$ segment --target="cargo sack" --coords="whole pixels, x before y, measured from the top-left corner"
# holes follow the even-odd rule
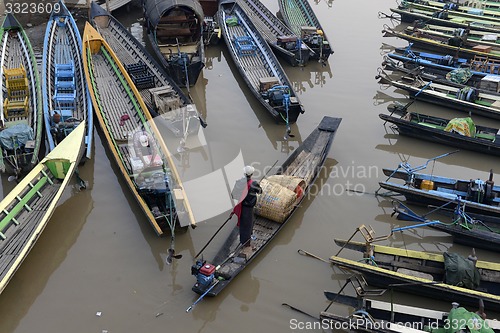
[[[239,25],[238,18],[234,16],[228,16],[225,21],[228,27],[238,26]]]
[[[296,177],[279,175],[275,176],[272,176],[267,179],[263,179],[260,183],[262,190],[262,194],[258,195],[256,206],[254,208],[254,212],[258,215],[279,223],[283,223],[290,214],[302,195],[303,195],[303,188],[298,185],[305,182],[301,179]],[[288,185],[291,189],[287,188]]]
[[[488,323],[487,323],[476,313],[468,311],[462,307],[461,307],[451,309],[447,318],[443,329],[445,333],[465,332],[476,333],[492,333],[494,332],[492,328],[488,327]],[[436,331],[432,330],[433,333]]]
[[[478,269],[474,265],[472,261],[465,258],[456,253],[449,253],[445,252],[443,255],[444,256],[445,276],[445,281],[447,284],[466,288],[471,289],[475,289],[479,286],[480,282],[480,275]]]
[[[444,129],[444,131],[449,132],[457,133],[458,134],[469,137],[475,137],[476,133],[476,128],[473,120],[469,117],[465,118],[454,118],[449,121],[447,125]]]

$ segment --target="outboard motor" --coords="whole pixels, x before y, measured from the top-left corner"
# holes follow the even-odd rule
[[[214,280],[216,267],[213,265],[207,263],[201,259],[196,261],[196,262],[191,268],[191,274],[195,276],[197,280],[195,287],[203,290],[207,288],[211,285]]]
[[[471,202],[472,201],[479,203],[482,203],[485,197],[486,189],[486,182],[480,179],[475,179],[477,180],[471,180],[469,185],[468,194],[468,198]]]

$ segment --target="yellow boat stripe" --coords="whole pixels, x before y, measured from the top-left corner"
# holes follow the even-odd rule
[[[374,272],[400,278],[417,282],[425,283],[429,284],[433,282],[432,280],[411,276],[386,269],[357,262],[352,260],[347,259],[334,256],[333,255],[330,259],[331,262],[337,265],[341,266],[345,265],[350,268],[360,268],[366,270],[370,270]],[[491,299],[500,301],[500,296],[482,292],[460,287],[449,285],[442,283],[435,283],[431,284],[440,288],[448,289],[454,291],[477,296],[482,297],[486,299]]]

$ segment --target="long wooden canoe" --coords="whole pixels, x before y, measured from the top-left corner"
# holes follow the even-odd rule
[[[443,222],[440,220],[431,220],[417,214],[401,202],[398,202],[393,208],[399,220],[418,222],[418,224],[411,226],[406,226],[396,229],[402,229],[426,226],[436,229],[449,234],[453,236],[453,242],[471,247],[484,249],[496,252],[500,249],[500,225],[499,221],[492,221],[488,219],[480,220],[465,213],[460,209],[455,209],[452,214],[452,221],[448,222]],[[445,215],[449,215],[450,210],[444,210]],[[441,212],[438,208],[437,212]]]
[[[23,28],[11,13],[7,13],[0,30],[0,87],[2,92],[0,96],[0,155],[0,172],[18,173],[27,171],[37,164],[41,142],[43,121],[42,116],[42,102],[39,75],[35,55],[29,40]]]
[[[252,241],[253,245],[246,251],[239,245],[239,227],[235,226],[231,233],[215,256],[209,263],[217,268],[212,276],[207,277],[212,281],[204,286],[197,281],[191,290],[201,295],[207,292],[207,296],[216,296],[246,267],[254,260],[271,241],[291,218],[294,212],[300,207],[300,203],[309,195],[309,190],[318,176],[327,157],[336,133],[342,119],[325,116],[319,125],[287,159],[279,169],[278,175],[287,175],[302,178],[304,182],[303,189],[304,193],[296,203],[290,213],[282,223],[260,216],[255,217],[253,232],[256,238]],[[199,268],[207,265],[207,261],[199,260],[192,269],[192,273],[199,279]]]
[[[466,29],[472,27],[476,30],[498,33],[500,32],[500,19],[491,17],[485,17],[480,15],[468,13],[463,13],[451,10],[445,10],[420,4],[406,2],[401,4],[396,8],[390,8],[392,12],[400,15],[402,21],[412,23],[418,19],[425,21],[427,23],[431,23],[441,25]]]
[[[84,150],[85,124],[81,123],[78,127],[71,132],[67,137],[24,177],[16,186],[0,203],[0,292],[3,291],[30,251],[40,236],[52,215],[63,192],[76,169]]]
[[[427,332],[431,328],[433,332],[443,332],[444,327],[450,326],[453,322],[461,319],[463,314],[467,310],[459,307],[459,303],[454,303],[450,304],[451,310],[447,312],[432,309],[432,306],[426,308],[406,305],[395,302],[388,302],[369,297],[354,297],[326,291],[324,293],[328,300],[336,303],[351,306],[354,310],[350,316],[344,316],[324,311],[320,313],[320,319],[325,327],[348,327],[357,332],[377,332],[381,333],[408,332]],[[500,323],[495,319],[486,319],[485,321],[477,315],[463,320],[464,325],[477,323],[485,328],[491,328],[496,333],[500,332]],[[479,308],[479,304],[475,304]],[[456,326],[461,327],[461,324]]]
[[[454,84],[436,83],[427,79],[422,78],[417,75],[411,76],[402,76],[395,73],[389,74],[384,71],[380,71],[377,77],[380,83],[389,84],[397,88],[407,91],[415,99],[420,100],[447,107],[453,106],[456,110],[474,114],[494,119],[500,119],[500,95],[494,93],[482,92],[475,88],[471,87],[457,88]]]
[[[95,29],[87,22],[85,26],[83,37],[83,54],[85,73],[98,121],[103,132],[108,146],[118,167],[132,194],[155,231],[159,235],[163,235],[167,231],[171,231],[173,237],[176,224],[184,227],[196,224],[186,195],[176,168],[171,156],[140,94],[123,66],[109,45]]]
[[[131,78],[149,110],[153,116],[160,115],[165,119],[165,125],[178,137],[197,132],[200,122],[205,125],[192,101],[180,88],[146,49],[117,19],[94,2],[92,2],[89,14],[89,19],[93,26],[112,48]]]
[[[81,52],[82,44],[80,33],[74,19],[62,0],[59,0],[59,7],[55,8],[51,14],[46,28],[43,46],[42,71],[42,93],[45,128],[49,151],[53,150],[56,145],[60,142],[75,128],[82,122],[86,123],[87,130],[85,139],[86,149],[85,157],[89,159],[91,154],[93,135],[93,112],[91,99],[85,79]]]
[[[399,117],[393,115],[379,114],[379,118],[389,123],[393,124],[399,134],[436,143],[443,144],[461,149],[465,149],[486,154],[500,156],[500,129],[476,125],[472,128],[470,133],[465,133],[461,134],[451,125],[449,126],[451,119],[447,119],[413,112],[406,112]],[[472,119],[465,118],[461,120],[456,120],[464,123],[473,124]],[[470,119],[470,123],[465,121]]]
[[[311,6],[307,0],[278,0],[279,7],[279,11],[285,23],[295,34],[301,38],[304,43],[315,52],[311,56],[312,59],[319,59],[325,62],[333,52],[332,48],[320,23]]]
[[[500,217],[500,186],[494,185],[493,176],[493,172],[491,171],[488,179],[482,180],[478,178],[466,180],[434,175],[384,168],[383,173],[388,177],[387,181],[379,182],[380,187],[390,192],[399,193],[404,196],[408,201],[420,204],[438,206],[449,204],[448,208],[452,208],[458,204],[463,204],[466,212],[482,214],[489,216]],[[403,180],[404,183],[391,181],[391,178]]]
[[[292,30],[272,13],[263,3],[258,0],[241,0],[240,4],[242,8],[251,20],[256,28],[262,35],[275,52],[293,66],[303,66],[308,62],[311,55],[315,52],[301,41],[301,36],[296,35]]]
[[[453,302],[457,302],[464,305],[477,306],[479,298],[484,301],[485,308],[489,311],[500,311],[500,264],[478,260],[476,264],[480,278],[480,286],[475,290],[445,283],[444,254],[431,253],[358,242],[335,239],[335,243],[340,246],[365,253],[363,261],[357,261],[344,258],[337,255],[330,258],[331,263],[340,267],[347,268],[362,273],[370,285],[413,293],[432,298]]]
[[[292,85],[285,72],[267,42],[255,27],[237,1],[231,0],[226,0],[219,3],[218,17],[223,36],[232,58],[240,74],[253,94],[277,122],[289,124],[296,122],[299,116],[304,110]]]
[[[433,52],[448,53],[452,53],[468,59],[484,59],[484,61],[500,61],[500,45],[492,42],[481,42],[470,40],[463,41],[463,40],[457,36],[455,42],[451,41],[456,37],[445,37],[433,35],[423,30],[417,30],[416,32],[408,31],[398,31],[389,27],[383,28],[384,37],[396,37],[406,40],[416,46]]]

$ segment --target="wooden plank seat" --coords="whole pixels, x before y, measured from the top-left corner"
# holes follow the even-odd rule
[[[24,208],[31,212],[31,208],[28,206],[28,202],[36,195],[42,196],[39,191],[49,180],[47,176],[43,176],[45,177],[40,178],[38,182],[34,185],[32,185],[31,189],[25,194],[23,198],[18,198],[18,203],[9,211],[4,210],[5,215],[0,222],[0,237],[3,241],[6,237],[4,233],[6,229],[10,224],[11,221],[16,225],[20,224],[15,218],[21,211]]]

